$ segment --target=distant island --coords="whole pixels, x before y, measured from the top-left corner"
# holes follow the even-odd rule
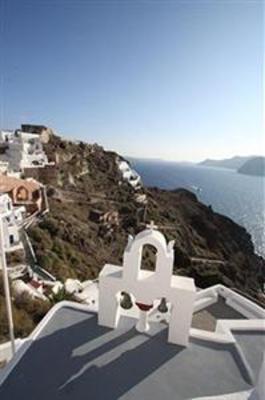
[[[216,167],[232,169],[237,170],[243,166],[244,164],[256,156],[235,156],[230,158],[218,160],[212,159],[207,159],[197,164],[203,166]]]
[[[252,158],[243,164],[238,170],[239,173],[243,174],[259,176],[265,176],[265,157],[254,157],[256,158]]]
[[[265,176],[265,157],[259,156],[236,156],[226,159],[217,160],[211,159],[207,159],[197,164],[200,166],[214,167],[221,168],[225,168],[235,170],[239,173],[248,175],[257,176]]]

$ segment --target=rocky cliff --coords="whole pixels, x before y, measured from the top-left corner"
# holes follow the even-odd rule
[[[262,258],[255,254],[251,238],[247,231],[228,218],[218,214],[198,201],[195,195],[183,189],[167,191],[156,188],[141,188],[137,192],[123,179],[117,163],[120,157],[117,153],[105,151],[101,146],[69,142],[53,136],[49,143],[45,145],[47,154],[57,162],[53,174],[49,173],[44,180],[47,184],[50,207],[50,213],[36,226],[32,227],[29,233],[40,264],[59,278],[76,277],[82,280],[97,277],[100,270],[106,262],[120,263],[129,232],[133,234],[144,228],[146,222],[153,220],[169,239],[175,239],[175,273],[194,277],[197,285],[204,287],[220,282],[231,287],[235,287],[253,296],[262,298],[261,292],[265,262]],[[151,248],[144,253],[144,266],[152,269],[153,255]]]

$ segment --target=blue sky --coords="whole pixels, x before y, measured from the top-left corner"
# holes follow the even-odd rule
[[[22,123],[29,122],[49,125],[66,137],[95,142],[126,155],[174,160],[200,160],[207,157],[220,158],[237,154],[260,154],[264,145],[262,129],[262,90],[263,18],[262,1],[229,0],[195,1],[152,1],[126,0],[122,1],[56,0],[0,0],[1,35],[0,50],[0,76],[1,80],[0,109],[0,128],[16,128]]]

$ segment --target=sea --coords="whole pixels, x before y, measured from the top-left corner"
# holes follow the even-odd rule
[[[233,170],[222,168],[208,167],[192,164],[168,162],[158,160],[130,159],[132,166],[140,175],[144,184],[151,187],[155,186],[164,189],[184,188],[193,192],[197,195],[198,199],[207,205],[211,205],[214,211],[229,217],[240,225],[244,226],[251,235],[257,253],[265,257],[265,177],[242,175]]]

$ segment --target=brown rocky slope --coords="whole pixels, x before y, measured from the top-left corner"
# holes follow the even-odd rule
[[[135,191],[122,178],[117,166],[118,153],[105,151],[101,146],[65,141],[54,135],[45,147],[49,157],[58,160],[53,174],[43,177],[44,183],[48,184],[48,193],[51,212],[36,226],[32,227],[29,233],[40,265],[62,280],[68,277],[75,277],[81,279],[95,279],[106,262],[121,263],[123,251],[127,241],[128,233],[135,234],[144,227],[144,223],[153,220],[169,239],[175,239],[175,272],[194,277],[198,286],[205,287],[219,282],[238,289],[245,293],[262,299],[261,293],[264,275],[265,261],[255,253],[251,238],[245,229],[228,218],[218,214],[198,201],[195,195],[183,189],[168,191],[155,188],[143,188],[139,191],[146,194],[148,201],[147,206],[136,202]],[[93,220],[90,216],[95,211],[104,213],[116,210],[119,214],[119,225],[113,225]],[[151,251],[144,253],[144,261],[147,267],[151,267],[153,255]]]

